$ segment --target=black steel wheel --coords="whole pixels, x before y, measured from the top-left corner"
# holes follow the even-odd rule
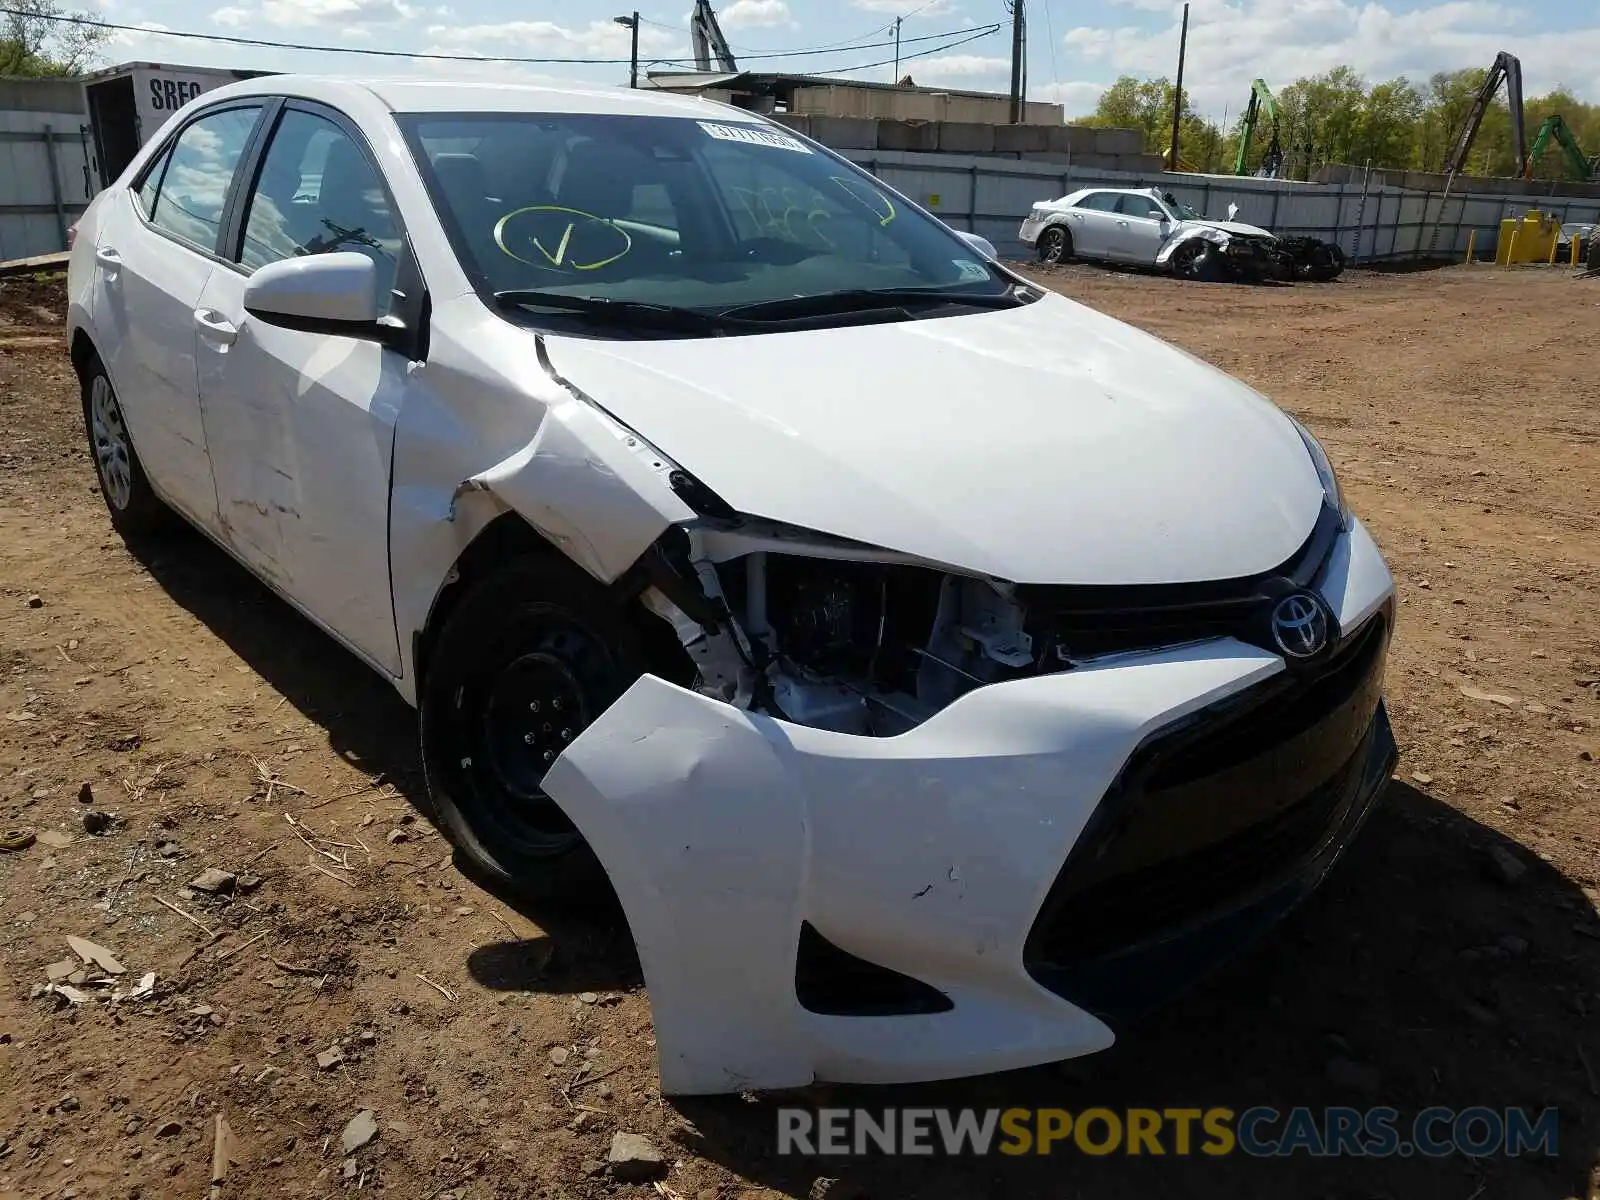
[[[1071,260],[1073,253],[1072,242],[1070,232],[1063,226],[1055,225],[1047,228],[1039,235],[1037,246],[1038,257],[1041,262],[1058,264]]]
[[[573,821],[542,788],[551,765],[644,671],[635,631],[602,588],[565,562],[526,558],[511,563],[472,587],[448,616],[429,657],[420,708],[423,763],[435,811],[446,834],[489,882],[528,898],[589,904],[610,895],[604,870]]]

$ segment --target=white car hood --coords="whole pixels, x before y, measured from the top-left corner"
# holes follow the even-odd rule
[[[1247,386],[1149,335],[1054,294],[1016,309],[872,325],[722,338],[619,340],[547,337],[551,365],[573,386],[643,436],[740,511],[1020,583],[1144,584],[1225,579],[1268,571],[1291,557],[1310,535],[1324,498],[1318,476],[1299,435],[1284,414]]]
[[[1274,237],[1270,232],[1262,228],[1238,222],[1204,219],[1187,219],[1182,223],[1184,228],[1195,227],[1205,227],[1233,234],[1269,238]]]

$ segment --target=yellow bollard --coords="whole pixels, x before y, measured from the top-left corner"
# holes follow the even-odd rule
[[[1552,238],[1547,261],[1547,265],[1553,265],[1555,261],[1558,243],[1556,239]]]
[[[1574,267],[1578,266],[1580,261],[1580,237],[1575,233],[1570,242],[1570,265]]]
[[[1474,255],[1475,249],[1476,229],[1469,230],[1469,238],[1466,250],[1466,257],[1465,262],[1470,265],[1475,262]]]

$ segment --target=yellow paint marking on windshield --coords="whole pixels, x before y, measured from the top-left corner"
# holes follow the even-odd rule
[[[533,245],[550,260],[553,266],[560,267],[569,247],[575,224],[569,222],[564,230],[561,241],[554,255],[550,254],[536,236],[531,239]]]
[[[494,231],[494,241],[502,252],[522,263],[542,269],[581,271],[599,270],[620,260],[632,250],[633,238],[612,220],[584,211],[556,205],[538,205],[515,210],[498,219]],[[521,255],[508,244],[508,225],[516,219],[545,214],[568,217],[554,253],[546,247],[535,234],[529,233],[525,239],[543,261]],[[604,238],[612,238],[612,247],[620,246],[616,253],[608,254],[605,249],[580,250],[573,246],[574,237],[582,230],[600,230]],[[520,246],[522,240],[510,236],[511,243]],[[586,256],[580,261],[574,254]]]
[[[881,192],[869,185],[865,188],[870,195],[870,199],[857,189],[863,186],[860,181],[838,176],[830,176],[831,181],[837,185],[859,204],[864,206],[879,219],[880,227],[885,227],[897,217],[897,211],[891,200]]]
[[[796,216],[801,219],[807,232],[832,250],[834,244],[816,223],[831,221],[831,215],[824,206],[825,201],[821,194],[813,190],[807,200],[811,207],[796,202],[791,189],[770,186],[759,189],[735,187],[731,190],[760,232],[804,245],[804,239],[791,223]]]

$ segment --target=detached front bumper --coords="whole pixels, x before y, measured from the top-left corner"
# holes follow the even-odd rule
[[[646,675],[556,761],[544,784],[604,862],[626,912],[652,998],[663,1092],[684,1094],[794,1087],[816,1080],[879,1083],[940,1079],[1053,1061],[1109,1047],[1115,1021],[1197,973],[1276,918],[1326,874],[1386,780],[1394,752],[1380,693],[1394,586],[1372,539],[1358,523],[1337,543],[1315,585],[1340,621],[1342,650],[1313,675],[1287,673],[1282,658],[1232,638],[1218,638],[977,689],[898,738],[834,734],[742,711]]]

